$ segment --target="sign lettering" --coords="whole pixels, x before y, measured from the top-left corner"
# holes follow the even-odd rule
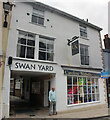
[[[33,64],[25,63],[15,62],[15,69],[19,69],[32,70],[46,71],[53,71],[54,69],[54,67],[52,66],[46,65],[42,65],[38,64],[37,66],[37,64]]]
[[[64,74],[67,75],[75,75],[88,76],[99,76],[100,78],[101,74],[100,73],[96,73],[86,72],[78,71],[68,70],[64,70]]]

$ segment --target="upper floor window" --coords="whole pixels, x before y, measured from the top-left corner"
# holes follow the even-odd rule
[[[41,24],[39,25],[44,25],[44,11],[39,10],[35,9],[33,9],[32,18],[32,23]]]
[[[35,35],[30,33],[19,31],[18,41],[17,46],[17,57],[27,58],[34,59],[35,45]]]
[[[89,65],[89,59],[88,46],[84,45],[80,45],[80,55],[81,61],[81,65]]]
[[[39,60],[53,61],[54,61],[54,39],[49,38],[45,37],[39,36]]]
[[[87,28],[84,26],[80,25],[80,36],[86,38],[87,38]]]

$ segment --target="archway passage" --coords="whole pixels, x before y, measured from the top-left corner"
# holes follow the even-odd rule
[[[51,85],[54,80],[55,76],[55,74],[43,73],[24,72],[19,72],[13,71],[12,72],[10,80],[10,116],[12,116],[20,114],[25,114],[29,116],[35,116],[38,112],[39,111],[44,110],[48,111],[49,103],[48,99],[50,88]],[[45,114],[43,112],[43,111],[41,113]]]

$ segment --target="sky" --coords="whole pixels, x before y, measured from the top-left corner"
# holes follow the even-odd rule
[[[35,0],[41,2],[54,7],[61,10],[73,15],[77,17],[85,20],[88,19],[88,23],[89,22],[102,28],[103,30],[101,32],[101,38],[103,39],[105,34],[109,33],[108,32],[108,1],[110,1],[110,0]]]

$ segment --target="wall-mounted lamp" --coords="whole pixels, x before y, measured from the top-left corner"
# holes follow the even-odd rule
[[[3,6],[5,18],[3,25],[3,27],[7,27],[8,23],[7,20],[7,16],[12,9],[13,4],[11,4],[8,2],[4,3],[6,2],[3,2]]]

